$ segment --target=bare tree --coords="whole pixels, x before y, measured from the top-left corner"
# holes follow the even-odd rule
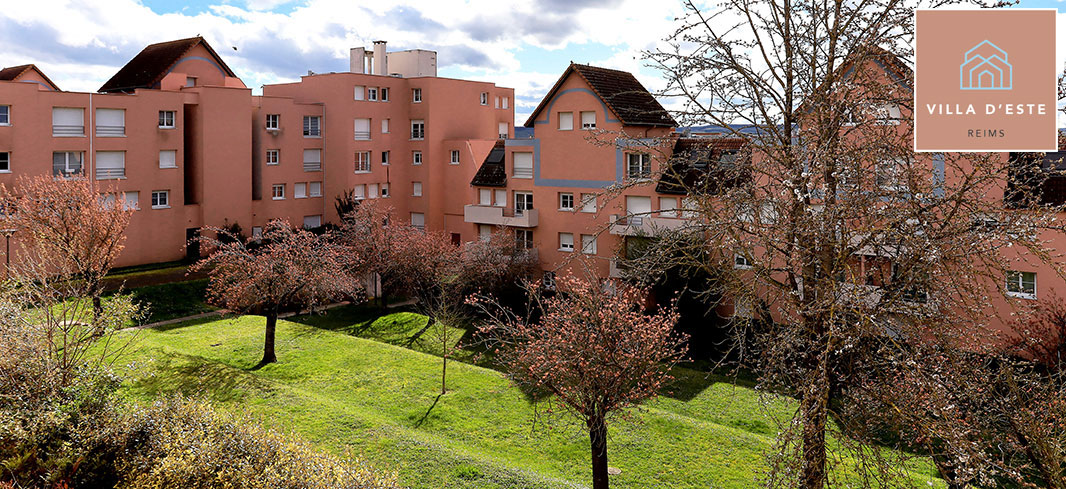
[[[731,137],[748,138],[747,157],[722,159],[713,152],[678,154],[662,170],[688,193],[688,224],[679,233],[689,239],[660,239],[646,256],[631,263],[639,273],[663,266],[663,259],[717,277],[718,294],[730,299],[736,311],[747,311],[759,321],[735,320],[737,340],[749,339],[750,363],[767,389],[799,398],[796,416],[782,427],[768,485],[817,489],[838,483],[829,467],[827,436],[833,429],[834,406],[868,402],[859,386],[884,359],[915,360],[910,344],[933,343],[952,348],[997,341],[989,326],[1010,321],[1006,277],[1022,263],[1052,263],[1055,256],[1046,242],[1061,229],[1049,207],[1020,212],[1006,208],[1002,195],[1012,162],[998,154],[914,154],[912,150],[910,51],[914,9],[946,3],[887,0],[818,2],[728,0],[705,12],[691,2],[667,49],[647,54],[647,59],[667,75],[665,96],[681,98],[681,124],[717,124]],[[849,439],[867,439],[863,423],[841,423],[841,447],[857,457],[865,484],[883,484],[901,474],[900,465]],[[725,186],[686,177],[694,166]]]
[[[209,298],[222,307],[243,313],[263,314],[266,318],[264,353],[260,366],[276,362],[275,337],[278,315],[284,307],[312,307],[325,302],[361,296],[359,288],[346,265],[350,257],[344,247],[333,242],[330,235],[317,235],[306,230],[292,228],[287,221],[276,220],[269,223],[260,238],[262,242],[251,248],[247,242],[228,236],[225,242],[216,238],[202,237],[213,249],[212,254],[190,267],[192,271],[207,271],[211,278],[208,289]],[[218,235],[227,236],[225,229],[213,229]]]
[[[560,406],[584,423],[589,433],[594,489],[608,488],[607,423],[611,416],[647,399],[655,397],[668,379],[670,370],[684,355],[684,337],[672,331],[678,315],[671,309],[649,314],[643,312],[643,296],[635,289],[623,286],[606,294],[600,281],[569,276],[557,280],[557,292],[548,298],[535,283],[530,289],[531,301],[524,317],[517,316],[490,300],[478,302],[493,319],[480,329],[493,346],[496,357],[516,384],[537,393],[546,393],[548,401]]]

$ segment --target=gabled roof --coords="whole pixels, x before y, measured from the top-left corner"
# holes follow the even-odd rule
[[[211,54],[218,66],[222,68],[228,77],[237,77],[233,72],[203,38],[198,36],[191,38],[153,44],[146,47],[136,56],[131,60],[100,88],[98,92],[131,92],[136,89],[143,88],[152,88],[157,85],[174,65],[180,59],[195,46],[202,45]]]
[[[708,194],[717,194],[726,189],[741,185],[747,178],[747,172],[740,162],[725,162],[720,159],[725,154],[731,153],[738,157],[746,157],[743,151],[749,142],[746,138],[728,137],[699,138],[681,137],[676,140],[668,167],[664,170],[655,189],[657,193],[683,195],[692,190]]]
[[[542,100],[523,126],[532,127],[540,113],[554,97],[564,82],[573,73],[580,75],[593,91],[615,114],[624,125],[671,127],[676,126],[676,122],[643,85],[629,72],[571,63],[553,87]]]
[[[476,173],[471,182],[471,186],[496,187],[505,187],[507,182],[505,166],[504,162],[505,158],[505,144],[504,140],[498,140]]]
[[[22,65],[4,68],[0,72],[0,81],[15,81],[25,73],[28,71],[33,70],[45,80],[53,90],[58,91],[60,90],[57,85],[53,82],[38,68],[33,64],[26,64]]]

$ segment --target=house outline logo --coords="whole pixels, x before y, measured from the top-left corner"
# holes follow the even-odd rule
[[[960,90],[1012,90],[1013,82],[1013,67],[1008,61],[1007,53],[990,41],[986,39],[964,53],[963,62],[960,66]]]

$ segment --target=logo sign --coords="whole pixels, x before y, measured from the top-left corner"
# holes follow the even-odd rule
[[[979,10],[920,10],[916,12],[915,81],[914,99],[915,151],[952,151],[975,152],[1011,151],[1057,151],[1056,106],[1056,85],[1058,71],[1055,60],[1055,34],[1056,11],[1052,9],[983,9]]]

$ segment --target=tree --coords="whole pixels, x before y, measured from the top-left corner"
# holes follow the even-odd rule
[[[683,169],[699,155],[679,155],[666,166],[691,197],[686,209],[692,216],[684,230],[698,239],[663,240],[651,253],[719,278],[720,293],[751,309],[762,322],[737,321],[736,340],[752,338],[750,362],[766,389],[799,398],[796,418],[782,427],[769,485],[821,489],[833,483],[827,462],[829,422],[834,406],[869,402],[856,387],[872,376],[876,360],[919,361],[906,346],[931,341],[950,349],[996,341],[988,326],[1009,317],[1010,307],[989,307],[993,300],[1004,302],[1005,276],[1021,262],[1050,263],[1046,238],[1062,230],[1049,207],[1019,213],[1005,207],[1001,198],[1011,163],[997,154],[916,155],[912,152],[911,99],[912,73],[906,64],[914,32],[913,11],[917,7],[943,4],[876,0],[857,2],[763,2],[728,0],[706,13],[691,2],[667,48],[646,55],[668,77],[663,95],[681,98],[681,125],[713,124],[725,127],[729,137],[745,137],[750,141],[748,158],[703,160],[717,180],[736,183],[726,188],[705,188],[685,180]],[[898,471],[857,444],[841,443],[866,466],[862,471],[888,479]],[[862,423],[841,425],[843,441],[866,436]],[[745,266],[734,266],[739,254]]]
[[[584,423],[589,433],[594,489],[608,488],[607,423],[611,416],[649,398],[655,397],[670,377],[669,370],[683,357],[685,337],[672,331],[678,316],[671,308],[647,315],[643,310],[643,296],[635,289],[623,286],[607,292],[598,280],[568,276],[556,280],[557,294],[546,298],[536,283],[530,290],[531,303],[527,309],[541,315],[534,321],[532,313],[519,317],[490,300],[474,299],[493,319],[479,329],[492,346],[494,354],[513,382],[532,391],[550,393],[549,402],[556,403]]]
[[[100,296],[103,292],[103,279],[124,247],[126,229],[134,209],[124,204],[122,195],[103,192],[93,181],[85,179],[58,179],[50,176],[20,177],[15,189],[3,188],[4,206],[15,213],[10,221],[23,237],[25,259],[13,265],[12,271],[24,280],[79,281],[78,292],[92,300],[93,310],[99,313],[102,309]]]
[[[246,314],[250,313],[263,314],[266,319],[264,354],[259,366],[276,362],[275,335],[278,316],[283,308],[296,306],[313,307],[324,302],[359,297],[359,287],[346,266],[349,259],[346,248],[332,241],[331,234],[318,235],[302,229],[295,229],[282,219],[269,222],[260,239],[263,243],[251,250],[247,241],[235,240],[225,242],[207,237],[200,238],[214,248],[213,253],[190,267],[192,271],[206,270],[210,276],[208,296],[216,305]],[[226,235],[226,229],[213,229],[217,234]]]
[[[411,263],[399,254],[407,247],[403,243],[416,242],[414,238],[417,230],[405,223],[395,223],[391,216],[392,208],[375,200],[359,202],[343,221],[339,234],[339,240],[348,248],[353,259],[350,263],[352,273],[361,274],[368,277],[375,285],[380,284],[380,290],[375,290],[382,311],[387,305],[388,297],[411,281],[411,277],[405,277],[402,271],[410,269]]]

